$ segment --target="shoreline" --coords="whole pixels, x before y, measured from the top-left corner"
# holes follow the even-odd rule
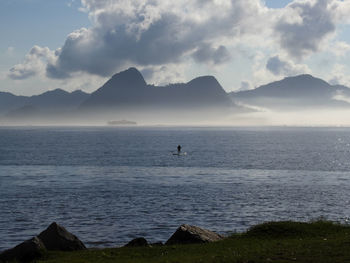
[[[83,262],[87,263],[128,262],[140,263],[145,262],[253,262],[301,262],[349,262],[350,254],[348,247],[350,243],[350,226],[334,222],[321,220],[310,222],[298,222],[286,221],[263,223],[252,227],[243,233],[236,233],[226,237],[215,234],[209,238],[213,232],[193,226],[183,225],[164,243],[149,244],[144,238],[137,238],[122,247],[106,248],[85,248],[82,243],[77,246],[72,243],[60,251],[55,247],[43,249],[40,244],[40,253],[30,260],[18,260],[18,262],[40,262],[52,263],[65,262],[70,263]],[[45,231],[59,229],[60,226],[53,223],[48,228],[37,236],[45,239]],[[177,241],[169,242],[173,237],[177,235]],[[12,261],[1,261],[3,252],[0,255],[0,262],[14,262]],[[177,233],[181,227],[186,232]],[[78,242],[73,234],[73,240]],[[73,245],[75,249],[71,249]]]

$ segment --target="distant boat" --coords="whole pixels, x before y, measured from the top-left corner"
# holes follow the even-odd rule
[[[137,123],[133,121],[123,120],[119,120],[121,121],[108,121],[107,123],[108,125],[119,126],[132,126],[137,125]]]

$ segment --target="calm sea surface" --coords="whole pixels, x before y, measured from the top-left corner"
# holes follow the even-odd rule
[[[37,234],[54,221],[62,225],[75,234],[89,247],[114,246],[122,245],[136,237],[142,236],[152,242],[167,240],[180,224],[184,223],[196,225],[225,234],[235,231],[242,231],[255,224],[273,220],[297,220],[304,221],[324,217],[328,219],[347,222],[350,214],[350,129],[344,128],[106,128],[30,128],[14,128],[2,127],[0,131],[0,251],[13,246]],[[182,145],[187,156],[176,156],[172,154],[178,144]]]

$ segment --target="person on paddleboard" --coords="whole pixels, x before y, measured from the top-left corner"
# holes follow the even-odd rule
[[[182,146],[181,148],[181,145],[178,145],[177,148],[178,154],[180,154],[181,150]]]

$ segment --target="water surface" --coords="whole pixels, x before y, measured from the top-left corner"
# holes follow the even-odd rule
[[[346,222],[350,214],[350,176],[350,129],[340,128],[179,128],[43,128],[0,128],[0,251],[37,234],[54,221],[63,225],[90,247],[123,245],[134,237],[143,236],[152,241],[164,241],[183,223],[198,225],[225,234],[235,231],[242,231],[257,223],[274,220],[300,220],[304,221],[321,217]],[[187,156],[175,156],[171,154],[180,143]]]

